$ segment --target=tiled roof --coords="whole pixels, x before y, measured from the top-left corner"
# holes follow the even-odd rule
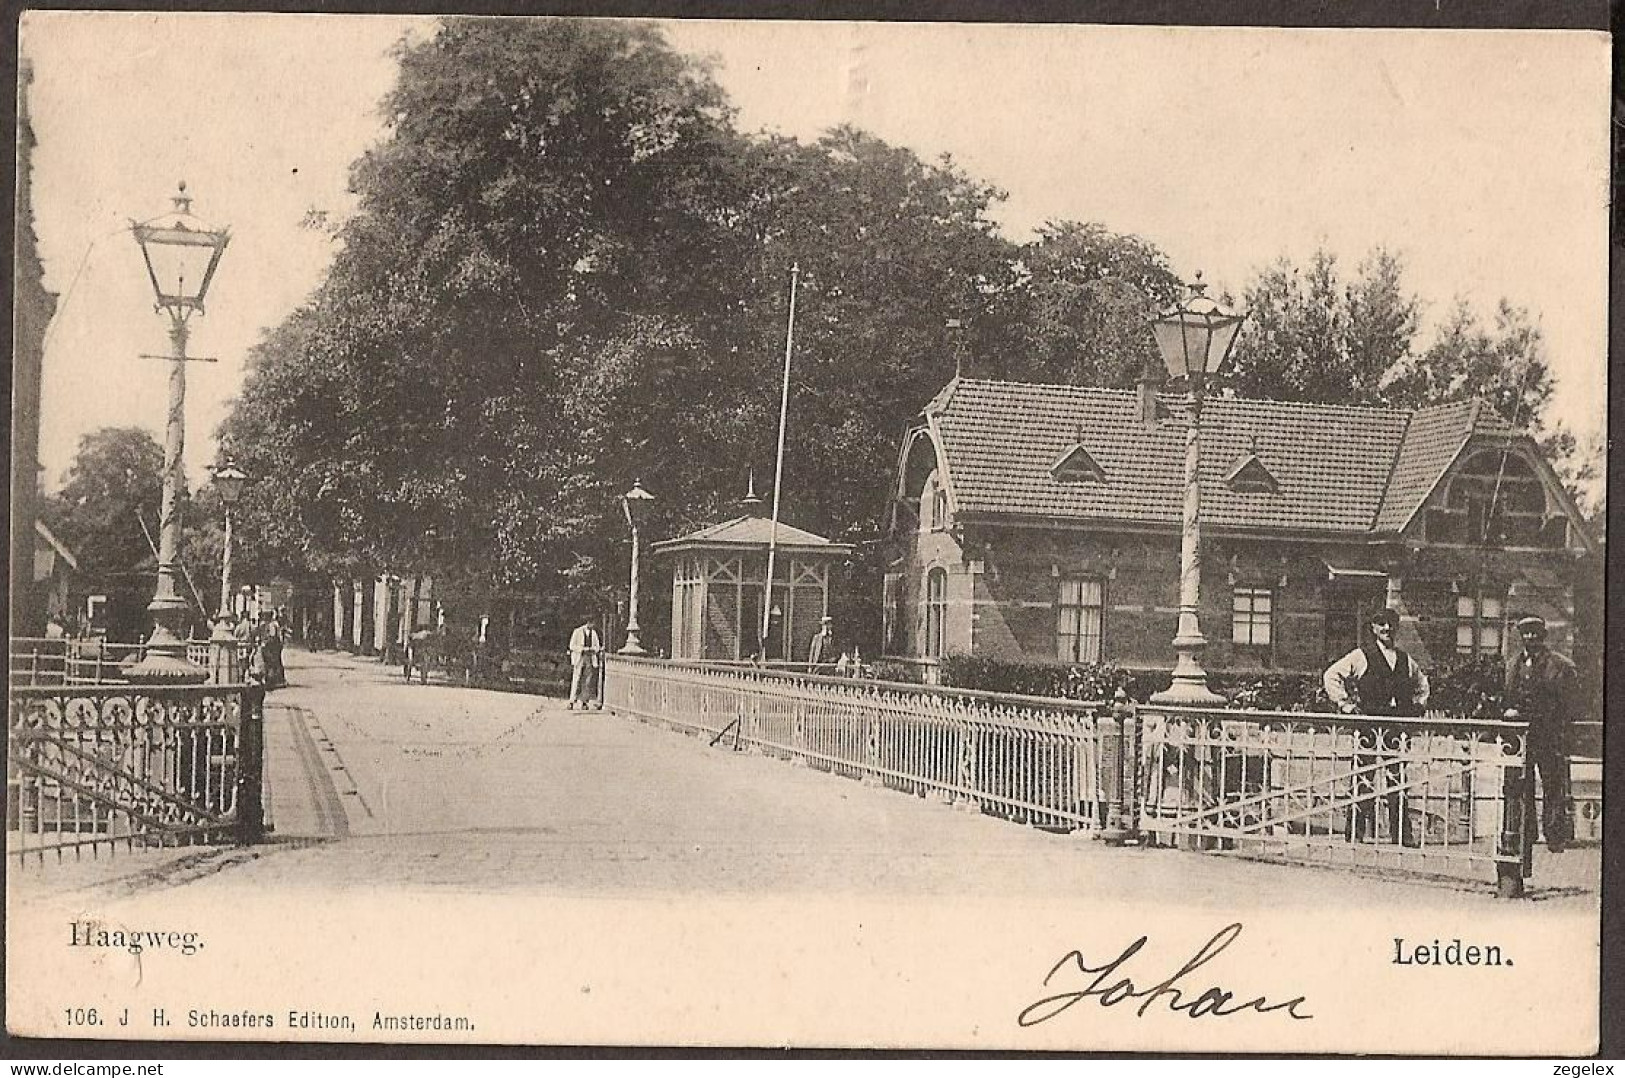
[[[653,544],[653,550],[671,549],[680,546],[746,546],[756,548],[766,548],[773,533],[773,522],[769,519],[753,515],[745,515],[723,522],[708,526],[685,536]],[[833,543],[829,539],[779,521],[776,545],[781,548],[791,547],[804,549],[817,548],[837,552],[851,549],[849,544]]]
[[[1413,413],[1395,463],[1384,503],[1374,525],[1377,531],[1393,531],[1402,529],[1441,478],[1475,428],[1479,433],[1508,434],[1515,432],[1493,410],[1477,401],[1465,401],[1419,410]]]
[[[1177,526],[1181,516],[1187,407],[1183,396],[1161,397],[1172,417],[1146,430],[1135,392],[1076,386],[959,379],[926,407],[941,434],[956,511]],[[1362,533],[1408,519],[1459,451],[1478,411],[1470,402],[1412,411],[1217,397],[1205,400],[1202,421],[1202,521],[1221,526]],[[1050,465],[1080,443],[1105,473],[1104,483],[1062,483],[1051,476]],[[1253,451],[1278,482],[1278,491],[1247,493],[1231,490],[1223,480]],[[1502,433],[1511,431],[1485,406],[1478,429]]]

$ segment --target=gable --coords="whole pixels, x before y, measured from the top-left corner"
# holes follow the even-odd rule
[[[1262,461],[1254,452],[1250,452],[1238,461],[1225,478],[1226,485],[1233,491],[1240,493],[1279,493],[1279,482]]]
[[[1589,549],[1583,520],[1555,473],[1527,439],[1469,439],[1414,515],[1406,532],[1435,545],[1556,549]]]
[[[1052,464],[1049,469],[1051,476],[1057,481],[1063,483],[1093,483],[1106,481],[1106,473],[1080,442],[1074,445]]]

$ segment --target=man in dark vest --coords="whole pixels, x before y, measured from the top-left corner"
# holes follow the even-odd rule
[[[1504,703],[1508,709],[1507,717],[1529,723],[1526,757],[1538,776],[1543,802],[1541,827],[1551,852],[1562,852],[1572,837],[1572,819],[1569,813],[1569,764],[1567,754],[1567,727],[1581,708],[1577,669],[1569,659],[1551,650],[1547,642],[1547,627],[1542,617],[1528,616],[1516,622],[1523,653],[1513,658],[1507,667]]]
[[[1425,673],[1412,657],[1394,643],[1400,617],[1394,609],[1383,609],[1370,618],[1370,641],[1336,661],[1324,672],[1323,683],[1327,695],[1343,714],[1414,717],[1422,715],[1430,692]],[[1375,750],[1374,754],[1356,754],[1354,791],[1357,798],[1351,818],[1354,839],[1361,841],[1376,841],[1375,803],[1380,796],[1387,810],[1389,841],[1400,840],[1406,845],[1417,845],[1406,814],[1401,790],[1404,780],[1403,767],[1397,763],[1378,768],[1384,757],[1393,758],[1403,752],[1403,732],[1379,726],[1354,732],[1363,747]]]

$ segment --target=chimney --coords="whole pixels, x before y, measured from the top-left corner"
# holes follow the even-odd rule
[[[964,319],[955,317],[947,319],[944,326],[949,344],[954,356],[956,380],[967,376],[966,365],[968,346]]]
[[[1147,369],[1138,381],[1139,412],[1142,425],[1146,431],[1155,430],[1161,421],[1170,418],[1170,412],[1158,399],[1157,395],[1163,384],[1163,379],[1160,373]]]

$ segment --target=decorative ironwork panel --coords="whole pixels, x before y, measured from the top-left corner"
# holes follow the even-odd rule
[[[1512,723],[1166,708],[1142,710],[1140,827],[1145,833],[1207,849],[1235,849],[1290,858],[1395,867],[1444,874],[1474,872],[1488,864],[1521,862],[1524,824],[1524,725]]]
[[[110,686],[15,687],[8,693],[8,853],[24,860],[109,846],[257,838],[262,824],[260,807],[262,690],[243,686],[162,687]]]

